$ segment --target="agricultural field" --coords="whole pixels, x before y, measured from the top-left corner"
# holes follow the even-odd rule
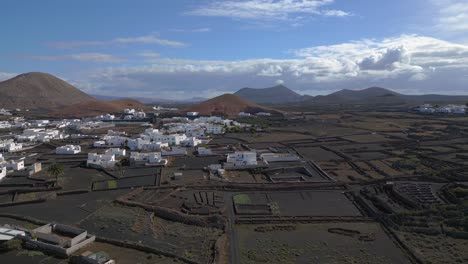
[[[370,263],[409,263],[401,249],[398,248],[382,229],[378,223],[328,223],[324,224],[301,224],[293,225],[289,224],[279,225],[240,225],[235,227],[238,235],[239,251],[241,263]]]

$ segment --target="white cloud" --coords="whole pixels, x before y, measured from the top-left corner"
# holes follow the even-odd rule
[[[0,81],[6,80],[14,77],[18,75],[19,74],[14,73],[2,72],[0,72]]]
[[[411,76],[409,80],[412,81],[422,81],[427,79],[429,77],[426,74],[422,73],[418,73],[414,74],[413,76]]]
[[[160,54],[155,52],[147,51],[146,52],[142,52],[137,54],[137,56],[148,58],[156,58],[160,57]]]
[[[457,35],[458,34],[462,35],[462,37],[466,37],[466,33],[468,33],[468,1],[464,0],[432,0],[434,5],[437,10],[438,14],[435,20],[436,24],[436,29],[445,33],[453,34]]]
[[[468,46],[453,43],[429,37],[413,35],[402,35],[402,36],[377,40],[367,39],[333,45],[312,47],[291,51],[295,57],[290,59],[253,59],[237,61],[189,60],[180,59],[154,58],[151,64],[129,67],[109,67],[96,70],[86,77],[90,83],[98,83],[98,89],[104,89],[100,92],[117,91],[138,94],[152,92],[167,97],[175,96],[177,90],[188,96],[205,96],[205,90],[224,92],[232,92],[241,87],[266,87],[279,79],[299,91],[313,91],[317,93],[344,88],[364,88],[369,86],[378,85],[394,89],[401,92],[418,90],[422,93],[438,92],[449,84],[451,91],[466,92],[466,83],[468,83]]]
[[[60,42],[56,42],[48,43],[48,45],[55,48],[66,49],[71,49],[84,47],[89,46],[96,46],[117,45],[136,44],[134,43],[145,44],[152,44],[164,46],[174,47],[178,48],[179,47],[184,47],[188,45],[182,42],[169,40],[165,39],[159,37],[159,33],[149,34],[149,35],[134,37],[121,37],[106,41],[80,41]]]
[[[212,30],[211,28],[207,27],[204,27],[202,28],[183,29],[172,29],[171,31],[178,32],[187,33],[185,32],[194,33],[202,33],[211,32]]]
[[[279,85],[283,85],[285,82],[283,80],[279,79],[277,80],[276,80],[275,84]]]
[[[65,61],[70,60],[83,62],[106,63],[111,63],[122,62],[123,60],[114,56],[109,54],[97,53],[80,53],[78,54],[61,55],[53,56],[34,56],[24,57],[27,59],[42,61]]]
[[[324,10],[323,7],[334,3],[334,0],[244,0],[240,1],[213,1],[208,4],[187,12],[188,15],[221,17],[228,17],[238,19],[265,20],[294,20],[301,19],[303,15],[326,16],[333,16],[340,17],[352,15],[350,13],[340,10]]]

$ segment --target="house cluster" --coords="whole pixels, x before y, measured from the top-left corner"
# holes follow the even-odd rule
[[[190,137],[194,137],[203,138],[209,135],[219,135],[225,133],[226,129],[234,127],[245,127],[250,125],[240,123],[229,119],[223,119],[222,117],[214,116],[209,117],[199,117],[192,120],[188,118],[174,118],[167,120],[163,120],[164,124],[164,130],[168,133],[183,133]]]
[[[61,155],[73,155],[77,154],[81,152],[81,146],[77,145],[64,145],[66,146],[61,146],[56,148],[56,154]]]
[[[14,142],[14,140],[8,139],[10,140],[5,140],[0,142],[0,152],[17,152],[22,150],[23,148],[23,144]]]
[[[467,106],[465,105],[455,105],[435,106],[429,104],[425,104],[415,108],[416,111],[421,113],[440,114],[466,114],[467,112]]]
[[[88,118],[87,120],[92,121],[105,121],[130,120],[140,120],[144,119],[148,116],[145,112],[136,110],[134,109],[124,109],[124,111],[118,116],[109,113],[107,114],[96,116],[92,118]]]
[[[227,153],[226,161],[222,164],[213,164],[208,166],[208,169],[212,175],[218,176],[211,179],[216,179],[223,178],[225,171],[230,170],[239,170],[259,168],[267,168],[270,163],[279,162],[295,162],[300,161],[300,157],[295,154],[291,153],[280,153],[260,151],[251,150],[249,151],[236,151],[233,153]],[[212,153],[210,149],[204,148],[198,148],[198,153],[202,155],[208,155],[208,153]]]
[[[24,129],[22,134],[21,135],[17,135],[16,134],[15,139],[20,142],[49,142],[50,140],[57,139],[63,139],[65,138],[65,134],[60,131],[56,129],[36,128],[27,128],[29,129]]]
[[[7,116],[11,116],[12,114],[10,111],[10,110],[5,109],[1,108],[0,111],[0,115]]]
[[[239,112],[238,115],[240,117],[264,117],[271,116],[271,113],[265,112],[260,112],[253,114],[245,112]]]
[[[126,151],[125,149],[115,148],[109,148],[111,149],[106,149],[103,154],[93,153],[88,153],[87,164],[88,167],[103,168],[113,168],[116,164],[118,162],[118,158],[121,158],[126,156]]]

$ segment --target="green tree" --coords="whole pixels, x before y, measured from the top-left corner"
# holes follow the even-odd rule
[[[64,175],[64,169],[62,165],[60,164],[54,163],[50,165],[49,166],[47,169],[47,173],[50,174],[48,175],[55,178],[58,183],[59,178],[63,173]]]

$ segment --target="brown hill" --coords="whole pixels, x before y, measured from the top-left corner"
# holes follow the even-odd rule
[[[109,113],[118,113],[122,112],[125,108],[132,108],[138,110],[148,111],[149,107],[142,103],[138,101],[131,99],[126,99],[106,101],[93,99],[93,100],[81,103],[71,105],[63,108],[52,113],[51,112],[51,116],[63,118],[69,118],[73,117],[76,118],[96,116]]]
[[[18,108],[23,109],[37,109],[48,110],[73,104],[94,100],[92,97],[83,92],[66,82],[52,75],[46,73],[32,72],[19,75],[11,79],[1,82],[0,83],[0,107],[10,109],[14,109]]]
[[[277,113],[278,111],[252,103],[236,95],[232,94],[223,94],[223,95],[204,101],[198,104],[192,106],[184,110],[184,112],[198,112],[202,115],[226,115],[232,117],[237,116],[239,112],[246,112],[250,113],[267,112]]]

